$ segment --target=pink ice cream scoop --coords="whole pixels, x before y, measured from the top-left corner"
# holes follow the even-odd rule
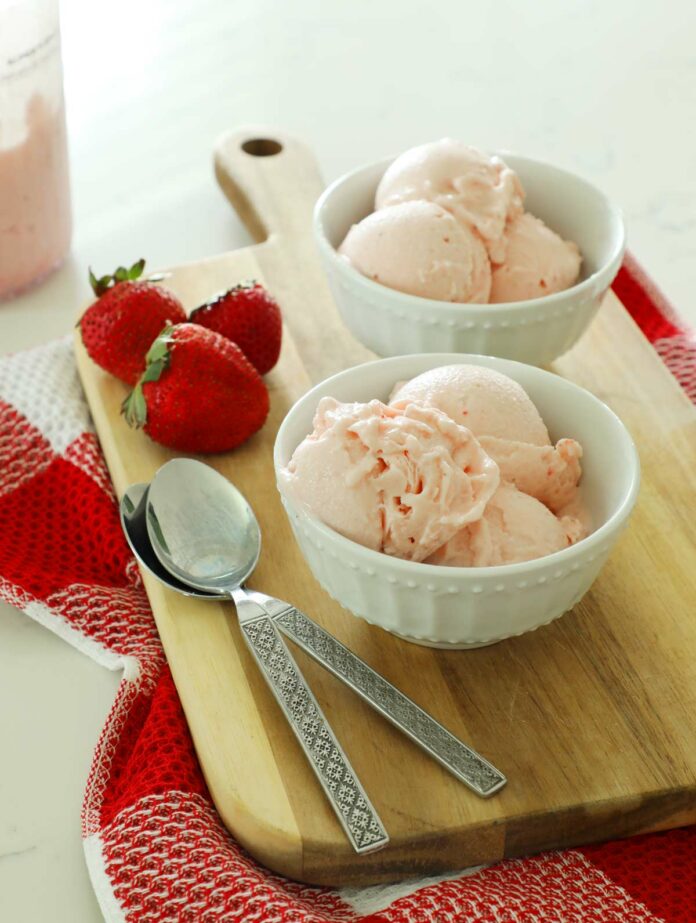
[[[582,471],[581,466],[582,448],[574,439],[566,438],[560,439],[556,445],[536,446],[528,443],[485,436],[478,436],[483,449],[499,464],[502,479],[513,484],[519,489],[545,504],[552,512],[559,514],[574,501]]]
[[[526,442],[541,446],[548,445],[550,441],[547,429],[537,409],[522,387],[514,380],[495,370],[471,364],[458,364],[431,369],[409,381],[397,383],[390,397],[391,405],[415,402],[435,407],[445,413],[458,424],[468,427],[477,436],[483,435]]]
[[[376,400],[365,403],[341,403],[331,398],[322,398],[315,414],[313,432],[300,443],[287,466],[279,474],[282,491],[288,498],[338,532],[367,547],[413,561],[422,561],[469,523],[480,519],[500,480],[497,465],[486,455],[471,432],[435,409],[414,405],[392,408]]]
[[[575,499],[581,472],[580,459],[583,453],[580,446],[574,439],[561,439],[555,447],[551,443],[547,429],[537,409],[522,387],[507,376],[488,368],[472,365],[453,365],[430,370],[405,383],[398,384],[390,397],[390,405],[397,407],[413,402],[439,409],[457,423],[471,429],[485,451],[499,466],[501,478],[548,506],[552,512],[558,513]]]
[[[535,559],[566,548],[576,540],[578,536],[573,523],[560,520],[542,503],[511,485],[503,483],[490,500],[481,519],[464,527],[427,559],[426,563],[441,565],[472,567],[505,565]]]
[[[360,273],[385,286],[410,294],[441,301],[487,303],[490,295],[491,267],[484,246],[473,231],[457,222],[450,213],[432,202],[408,201],[383,210],[374,212],[352,227],[338,250]]]
[[[501,265],[493,265],[490,303],[518,302],[541,297],[564,290],[575,284],[578,279],[582,257],[576,243],[564,240],[539,219],[528,212],[520,215],[510,224],[506,233],[507,247],[505,258]]]
[[[475,230],[484,243],[491,261],[498,263],[504,261],[507,242],[504,234],[507,224],[523,212],[524,191],[516,173],[499,158],[490,156],[459,141],[447,138],[411,149],[397,158],[386,171],[377,189],[374,208],[379,209],[414,200],[432,201],[452,213],[459,223]]]

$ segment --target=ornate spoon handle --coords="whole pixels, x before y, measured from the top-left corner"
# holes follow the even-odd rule
[[[506,777],[490,763],[452,734],[443,726],[340,642],[301,612],[285,603],[265,597],[264,607],[280,630],[323,666],[344,682],[393,724],[477,794],[489,798],[507,783]]]
[[[308,686],[273,621],[260,605],[250,599],[244,591],[235,591],[234,596],[243,636],[282,710],[291,726],[351,843],[357,853],[367,853],[381,848],[389,842],[388,834],[348,760],[313,694]]]

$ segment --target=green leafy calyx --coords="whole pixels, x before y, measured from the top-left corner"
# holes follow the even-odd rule
[[[107,275],[97,278],[90,267],[89,270],[89,282],[95,294],[98,298],[109,289],[121,282],[128,281],[135,281],[141,277],[145,266],[145,259],[140,259],[129,268],[122,266],[118,267],[113,274]]]
[[[134,428],[142,428],[147,421],[147,404],[143,390],[143,383],[157,381],[170,363],[171,355],[170,345],[173,341],[171,334],[173,327],[167,326],[155,339],[146,356],[146,369],[133,389],[123,402],[121,409],[127,423]]]

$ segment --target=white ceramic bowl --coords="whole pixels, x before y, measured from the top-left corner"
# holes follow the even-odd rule
[[[392,158],[360,168],[336,180],[319,199],[314,212],[314,231],[330,287],[345,323],[361,342],[383,357],[421,352],[466,352],[504,357],[543,366],[570,349],[587,328],[620,267],[625,247],[625,233],[621,213],[599,189],[580,177],[542,162],[503,152],[499,155],[518,173],[526,191],[525,207],[566,239],[574,240],[583,252],[582,280],[566,291],[522,302],[491,305],[456,304],[405,294],[379,284],[357,272],[336,250],[352,225],[373,211],[376,187]]]
[[[631,513],[639,489],[639,460],[633,441],[619,418],[601,401],[573,383],[535,367],[493,357],[455,354],[424,354],[380,360],[355,367],[331,377],[313,388],[290,409],[278,432],[274,452],[275,471],[287,464],[297,446],[312,429],[312,419],[320,397],[331,396],[342,401],[386,400],[394,383],[438,366],[467,361],[499,370],[522,384],[539,410],[554,441],[565,436],[576,438],[584,448],[582,494],[596,530],[578,544],[530,562],[483,568],[446,567],[410,562],[368,549],[346,538],[294,506],[285,496],[283,502],[297,539],[314,576],[333,598],[354,614],[410,641],[440,647],[463,648],[485,645],[530,631],[555,619],[574,606],[590,588]]]

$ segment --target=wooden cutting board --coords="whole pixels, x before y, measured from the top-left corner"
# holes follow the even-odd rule
[[[260,244],[222,256],[175,268],[168,282],[190,308],[222,288],[249,277],[263,279],[282,304],[287,325],[281,362],[269,377],[272,412],[264,429],[233,454],[205,459],[234,481],[253,504],[263,529],[264,551],[251,585],[294,603],[329,630],[508,775],[508,787],[488,801],[479,799],[298,650],[297,658],[392,837],[388,849],[358,858],[351,850],[297,744],[243,644],[232,605],[192,601],[166,590],[144,573],[147,591],[211,794],[226,826],[255,857],[280,873],[315,884],[360,885],[438,872],[545,850],[696,822],[696,412],[614,295],[609,294],[590,332],[554,369],[593,391],[626,421],[640,449],[644,482],[633,521],[591,591],[573,611],[545,628],[483,649],[447,652],[414,646],[352,616],[327,597],[305,566],[276,493],[271,456],[275,433],[287,409],[313,382],[371,356],[342,326],[319,266],[310,232],[311,208],[323,186],[313,156],[301,143],[280,133],[250,128],[229,135],[217,148],[216,167],[220,184]],[[118,412],[126,388],[94,366],[77,343],[79,369],[118,496],[130,483],[149,480],[171,454],[125,425]]]

